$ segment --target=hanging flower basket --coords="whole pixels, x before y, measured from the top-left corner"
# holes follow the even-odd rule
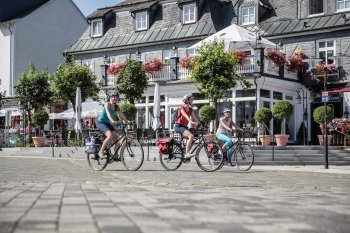
[[[266,56],[272,61],[275,66],[280,67],[284,66],[285,62],[286,64],[286,59],[284,54],[283,53],[283,52],[278,51],[274,50],[270,50],[268,51]]]
[[[350,119],[346,118],[335,118],[326,126],[328,127],[330,131],[335,130],[337,130],[344,134],[350,134]]]
[[[194,57],[190,55],[188,55],[186,56],[182,58],[181,58],[179,63],[181,68],[183,68],[191,70],[193,67],[193,65]]]
[[[330,74],[338,73],[337,72],[337,68],[336,70],[335,64],[326,64],[320,63],[322,64],[318,64],[316,65],[315,74],[317,75],[321,75],[325,73],[323,72],[326,72]]]
[[[111,64],[107,69],[107,73],[111,75],[116,75],[126,66],[123,64]]]
[[[240,65],[244,65],[243,64],[247,56],[247,53],[243,51],[237,50],[235,50],[234,53],[234,58]]]
[[[296,73],[303,71],[304,67],[303,56],[294,54],[290,56],[288,56],[287,61],[287,69],[289,72]]]
[[[157,58],[152,58],[154,59],[149,59],[148,62],[143,65],[143,68],[146,73],[151,73],[159,71],[162,69],[162,62]]]

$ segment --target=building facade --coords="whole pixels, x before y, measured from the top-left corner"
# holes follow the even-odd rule
[[[290,55],[298,49],[303,51],[307,57],[315,56],[324,58],[326,62],[331,63],[330,57],[340,52],[348,53],[350,38],[349,1],[345,0],[318,1],[314,0],[207,0],[127,0],[114,6],[98,9],[88,17],[89,26],[79,40],[64,52],[68,55],[72,55],[81,65],[88,65],[99,78],[104,78],[104,57],[108,58],[110,63],[123,63],[127,58],[136,59],[138,53],[144,63],[151,58],[159,58],[165,64],[162,71],[149,76],[150,85],[142,100],[137,103],[138,111],[137,121],[139,127],[149,127],[153,121],[154,82],[160,82],[161,120],[167,128],[171,128],[170,119],[171,112],[181,104],[181,95],[192,92],[195,97],[195,105],[198,107],[210,101],[204,98],[187,78],[190,72],[180,67],[174,69],[174,57],[182,57],[195,54],[195,50],[189,47],[210,35],[232,24],[241,26],[276,43],[276,49]],[[229,48],[243,50],[251,57],[236,70],[254,85],[249,91],[238,87],[227,93],[227,99],[221,100],[218,105],[218,116],[224,106],[229,106],[228,99],[233,103],[233,119],[241,126],[254,125],[253,116],[256,108],[265,107],[271,108],[276,100],[290,100],[294,107],[293,115],[287,120],[287,130],[290,135],[290,142],[296,142],[300,123],[307,121],[309,141],[313,132],[311,112],[316,106],[322,85],[313,77],[304,72],[293,73],[288,71],[288,67],[276,68],[265,58],[262,71],[256,76],[256,66],[262,67],[257,63],[260,54],[247,42],[231,43]],[[346,58],[341,74],[329,81],[329,88],[347,85],[349,60]],[[344,111],[347,101],[341,96],[342,100],[336,110],[339,114]],[[280,125],[276,120],[270,122],[269,128],[277,133]],[[295,102],[301,89],[304,93],[303,100],[304,106]],[[108,77],[108,88],[113,89],[114,77]]]

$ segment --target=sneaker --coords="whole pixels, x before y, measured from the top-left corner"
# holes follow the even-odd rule
[[[184,158],[186,159],[190,159],[196,155],[188,153],[186,154],[185,154]]]
[[[102,151],[100,151],[98,155],[99,155],[99,159],[101,159],[102,160],[107,158],[106,154]]]

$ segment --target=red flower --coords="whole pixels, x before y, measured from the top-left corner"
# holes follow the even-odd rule
[[[185,68],[190,70],[194,67],[193,66],[194,57],[190,55],[188,55],[180,59],[180,63],[179,63],[181,68]]]
[[[151,73],[159,71],[162,69],[162,62],[157,58],[152,58],[154,59],[149,59],[148,62],[143,65],[143,67],[146,73]]]
[[[240,65],[244,65],[243,64],[247,56],[247,53],[245,51],[235,50],[234,53],[234,58]]]
[[[276,66],[280,67],[284,66],[284,65],[286,62],[285,56],[282,52],[274,50],[270,50],[267,52],[267,56]]]
[[[304,69],[304,65],[303,58],[301,55],[297,55],[293,54],[295,55],[288,56],[287,60],[288,64],[288,71],[295,73],[300,72]]]
[[[126,66],[123,64],[111,64],[107,69],[107,73],[111,75],[116,75]]]

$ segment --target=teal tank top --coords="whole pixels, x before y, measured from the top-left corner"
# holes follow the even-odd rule
[[[98,116],[98,120],[99,122],[110,123],[110,119],[108,117],[106,112],[106,108],[104,106],[102,110],[102,111],[99,117]],[[111,107],[110,112],[112,116],[116,115],[116,111],[114,111]],[[118,109],[118,106],[117,107]]]

